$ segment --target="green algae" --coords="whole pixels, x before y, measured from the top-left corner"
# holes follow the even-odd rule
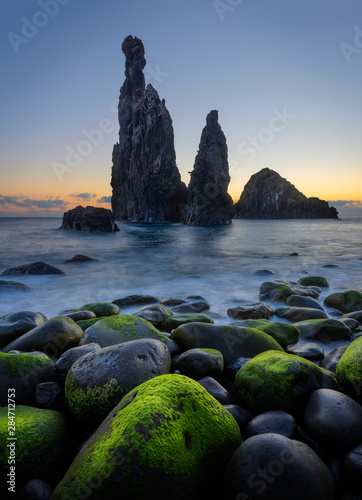
[[[4,376],[11,378],[20,377],[26,374],[31,373],[34,369],[39,370],[55,363],[49,359],[36,355],[29,353],[15,354],[11,354],[0,352],[0,364],[2,367]]]
[[[105,316],[101,317],[100,317],[84,320],[80,320],[75,323],[85,332],[85,330],[99,321],[107,317]]]
[[[355,398],[362,403],[362,337],[359,337],[349,345],[339,361],[336,368],[336,372],[337,380],[341,387],[351,396]]]

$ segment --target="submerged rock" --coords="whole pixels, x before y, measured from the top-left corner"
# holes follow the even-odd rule
[[[316,298],[319,296],[319,292],[315,289],[311,287],[307,287],[294,282],[278,280],[274,281],[268,281],[263,283],[260,288],[259,295],[259,300],[265,300],[270,299],[274,301],[285,301],[289,296],[294,295],[299,295],[305,297],[309,297]]]
[[[230,224],[233,214],[233,201],[227,191],[230,180],[227,153],[226,139],[218,122],[218,111],[214,110],[207,115],[206,124],[202,132],[198,153],[195,160],[194,168],[191,174],[187,204],[182,216],[182,223],[193,225],[217,225]]]
[[[235,207],[235,218],[264,219],[315,219],[338,218],[338,211],[333,207],[329,207],[328,202],[315,198],[308,198],[295,188],[296,187],[282,177],[276,172],[268,168],[265,168],[253,175],[245,186],[240,198]]]
[[[148,381],[137,387],[123,398],[93,435],[83,446],[65,476],[52,495],[52,500],[60,500],[66,498],[76,498],[79,491],[95,500],[101,500],[121,497],[125,500],[198,500],[203,497],[212,500],[222,498],[222,482],[225,465],[241,442],[240,429],[231,414],[196,382],[182,375],[164,375]]]
[[[16,281],[0,280],[0,293],[19,292],[27,292],[32,291],[30,287],[22,283]]]
[[[327,296],[324,302],[327,306],[338,310],[344,313],[349,313],[353,312],[362,311],[362,292],[355,290],[350,290],[342,292],[337,292]]]
[[[64,213],[62,224],[60,229],[67,230],[73,230],[89,232],[110,232],[119,231],[118,227],[115,223],[115,219],[112,214],[111,210],[99,207],[88,206],[85,208],[80,205]]]
[[[3,276],[14,275],[12,276],[23,275],[47,275],[51,274],[64,275],[65,273],[59,269],[41,261],[32,263],[18,266],[9,268],[5,270],[2,274]]]
[[[112,184],[112,209],[117,219],[148,222],[163,221],[180,221],[182,211],[187,201],[187,189],[181,178],[176,165],[172,120],[165,104],[165,99],[161,101],[157,92],[151,84],[146,85],[143,70],[146,64],[144,47],[142,41],[136,37],[128,36],[121,45],[125,56],[125,80],[121,89],[118,108],[119,130],[119,143],[115,144],[113,151]]]

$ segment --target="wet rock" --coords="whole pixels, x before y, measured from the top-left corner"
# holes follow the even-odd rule
[[[336,373],[336,367],[340,359],[344,353],[347,348],[347,346],[340,346],[335,349],[328,354],[320,363],[320,367],[324,368],[334,373]]]
[[[238,357],[252,357],[262,352],[273,349],[283,351],[280,345],[270,336],[256,329],[250,328],[237,327],[226,325],[213,325],[202,323],[188,323],[180,326],[171,332],[172,339],[184,349],[201,348],[209,348],[219,350],[223,355],[225,364]]]
[[[325,287],[329,287],[329,283],[325,277],[317,276],[308,276],[298,279],[298,283],[304,286],[310,286]]]
[[[37,385],[36,390],[36,402],[39,407],[46,409],[61,411],[65,411],[68,409],[65,400],[63,391],[61,387],[55,382],[45,382]]]
[[[348,396],[338,391],[327,389],[320,389],[313,392],[310,396],[306,405],[303,419],[306,430],[321,444],[334,450],[347,451],[361,443],[362,439],[362,406]]]
[[[338,387],[333,374],[319,367],[312,362],[297,356],[282,352],[268,351],[256,356],[243,365],[237,374],[235,381],[235,386],[240,395],[242,406],[255,415],[270,410],[281,410],[296,416],[302,412],[310,394],[318,388],[328,388],[337,389]]]
[[[119,314],[101,319],[88,328],[84,333],[84,337],[80,344],[83,345],[94,343],[98,344],[102,347],[106,347],[133,340],[144,339],[143,338],[160,340],[162,342],[167,342],[167,337],[159,331],[149,322],[141,318],[130,315]]]
[[[93,303],[88,303],[76,309],[75,312],[84,311],[92,311],[98,317],[102,317],[116,315],[119,313],[119,306],[113,303],[105,302],[95,302]]]
[[[89,232],[110,232],[119,231],[119,229],[115,222],[115,218],[112,213],[111,210],[100,207],[87,206],[85,208],[80,205],[64,213],[62,224],[60,229],[67,230],[73,230]]]
[[[188,350],[180,355],[175,364],[175,370],[178,370],[182,374],[196,380],[209,376],[218,378],[222,375],[224,368],[224,360],[221,352],[213,349],[201,348],[196,348]]]
[[[3,346],[11,342],[20,336],[34,328],[42,324],[46,321],[46,317],[42,314],[38,312],[30,311],[18,311],[5,316],[0,319],[0,346]]]
[[[17,354],[11,354],[0,352],[0,406],[8,406],[8,389],[12,387],[15,391],[15,397],[16,405],[28,404],[32,404],[35,397],[36,386],[40,383],[54,380],[54,362],[49,359],[27,353]]]
[[[208,392],[210,394],[218,401],[223,405],[228,405],[236,403],[233,398],[229,392],[218,382],[214,378],[210,376],[206,376],[196,381],[205,388]]]
[[[274,301],[284,301],[291,295],[299,295],[309,297],[316,298],[320,295],[316,290],[310,287],[305,287],[294,282],[292,282],[277,280],[279,281],[271,281],[265,282],[261,285],[259,293],[259,300],[266,300],[270,299]]]
[[[270,270],[266,269],[258,269],[260,270],[256,270],[253,274],[255,276],[261,276],[276,275],[276,273]]]
[[[65,273],[59,269],[52,266],[51,265],[41,261],[36,262],[9,268],[5,270],[2,274],[2,276],[8,276],[29,275],[48,275],[50,274],[65,275]]]
[[[349,482],[351,482],[358,490],[360,487],[360,482],[362,474],[362,443],[361,443],[347,453],[344,459],[344,469],[348,478]]]
[[[0,293],[22,292],[27,292],[32,291],[30,287],[22,283],[16,281],[0,280]]]
[[[349,313],[357,311],[362,311],[362,292],[355,290],[349,290],[347,291],[334,293],[329,295],[325,298],[324,302],[327,306],[338,310],[344,313]]]
[[[128,392],[149,379],[169,372],[171,361],[170,353],[166,345],[158,340],[150,339],[140,339],[108,347],[88,353],[77,360],[71,367],[66,378],[65,393],[71,413],[81,421],[94,427],[100,424],[112,409]]]
[[[305,297],[298,295],[290,295],[286,300],[286,305],[293,307],[299,307],[319,309],[319,310],[324,311],[323,306],[320,304],[314,299],[310,297]]]
[[[299,322],[309,320],[324,319],[328,318],[327,314],[319,309],[303,307],[293,307],[288,306],[284,307],[280,307],[275,310],[275,315],[281,318],[287,319],[288,321],[295,322]]]
[[[343,318],[339,318],[339,322],[340,321],[343,323],[352,331],[357,330],[355,329],[359,328],[360,323],[356,320],[352,318],[345,318],[341,317]]]
[[[274,433],[255,435],[245,441],[234,454],[228,466],[225,478],[225,493],[223,497],[226,500],[245,499],[292,500],[331,500],[335,498],[336,489],[333,475],[325,464],[311,448],[305,444]]]
[[[245,438],[247,439],[255,435],[272,433],[284,436],[288,438],[293,439],[296,433],[297,426],[293,416],[283,411],[267,411],[267,412],[260,414],[252,419],[248,424],[245,433]]]
[[[161,325],[161,328],[167,332],[170,332],[175,329],[184,324],[198,322],[210,324],[214,323],[213,319],[206,315],[201,313],[189,313],[187,314],[177,314],[167,318]]]
[[[53,489],[46,481],[38,479],[33,479],[26,484],[21,491],[20,495],[19,500],[49,500],[52,493]]]
[[[82,311],[77,311],[70,313],[64,315],[70,318],[74,321],[76,322],[81,321],[97,318],[96,314],[92,311],[86,310],[80,310]]]
[[[79,254],[78,254],[64,261],[64,263],[78,263],[85,262],[98,261],[98,259],[95,259],[85,255]]]
[[[238,424],[241,431],[243,432],[248,424],[252,418],[252,414],[238,405],[233,404],[231,405],[224,405],[224,408],[230,412]]]
[[[113,300],[112,303],[115,304],[121,308],[122,307],[126,307],[136,305],[144,305],[149,304],[156,303],[160,302],[160,298],[153,296],[149,295],[135,294],[134,295],[130,295]]]
[[[353,341],[346,349],[337,365],[336,372],[338,382],[344,391],[350,396],[355,399],[362,405],[362,365],[361,361],[362,357],[362,337],[360,337]]]
[[[344,314],[344,315],[339,318],[340,320],[350,318],[357,320],[360,323],[362,323],[362,310],[360,311],[356,311]]]
[[[224,377],[228,379],[228,380],[235,381],[235,378],[237,373],[244,364],[252,358],[248,357],[241,357],[241,356],[233,359],[227,364],[224,370]]]
[[[67,374],[69,370],[73,363],[86,354],[100,349],[99,344],[91,343],[86,345],[72,348],[67,350],[66,352],[62,354],[55,364],[55,377],[57,382],[63,387],[64,387]]]
[[[302,338],[310,340],[319,341],[327,343],[338,340],[343,340],[351,338],[351,331],[345,324],[337,320],[328,318],[329,319],[320,319],[301,321],[295,324],[299,331]]]
[[[164,320],[171,316],[173,316],[173,312],[166,306],[162,304],[151,304],[153,305],[148,305],[141,308],[132,313],[132,316],[142,318],[156,326],[160,325]]]
[[[3,349],[4,353],[14,349],[24,351],[40,350],[51,357],[57,358],[68,349],[78,345],[83,336],[83,331],[73,320],[65,316],[57,316],[24,334],[20,337],[8,344]]]
[[[172,307],[187,303],[187,301],[183,299],[175,298],[169,298],[162,300],[160,303],[168,307]]]
[[[202,132],[199,148],[195,161],[188,189],[188,195],[187,204],[182,215],[182,222],[186,224],[195,225],[219,225],[230,224],[233,216],[233,200],[227,192],[228,186],[230,181],[226,139],[218,122],[218,111],[214,110],[207,115],[206,124]]]
[[[227,315],[235,319],[269,319],[273,314],[273,309],[267,304],[263,302],[258,303],[245,305],[227,309]]]
[[[324,349],[319,344],[313,343],[308,343],[290,348],[286,351],[290,354],[293,354],[309,360],[314,361],[320,360],[324,358]]]
[[[210,309],[210,305],[209,302],[203,300],[198,302],[182,304],[174,307],[172,311],[176,314],[200,313],[203,311]]]
[[[162,221],[180,221],[182,211],[187,201],[187,189],[181,178],[176,165],[172,120],[165,104],[165,99],[161,101],[157,92],[150,83],[146,88],[143,70],[146,64],[144,46],[140,39],[128,36],[121,46],[126,58],[125,67],[125,80],[121,89],[118,107],[119,131],[119,142],[113,147],[112,188],[112,209],[117,219],[149,222]]]
[[[286,323],[278,322],[270,322],[266,324],[255,327],[265,333],[266,333],[272,337],[280,344],[283,349],[285,349],[289,346],[296,344],[299,340],[299,332],[298,328],[294,325]]]

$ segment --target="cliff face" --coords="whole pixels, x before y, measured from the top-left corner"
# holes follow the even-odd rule
[[[126,57],[125,72],[126,77],[120,92],[118,115],[120,128],[119,133],[119,142],[114,146],[112,159],[113,161],[111,185],[113,189],[112,196],[112,210],[117,219],[139,221],[180,221],[182,212],[187,200],[187,188],[181,180],[176,164],[172,120],[163,100],[161,101],[156,90],[149,84],[146,89],[143,71],[146,63],[142,41],[129,35],[123,42],[122,49]]]
[[[253,175],[245,186],[243,191],[239,200],[235,205],[235,218],[264,219],[313,219],[338,218],[338,211],[333,207],[329,207],[328,202],[315,198],[308,198],[295,188],[296,187],[282,177],[276,172],[268,168],[264,168],[259,172]]]
[[[226,139],[218,122],[218,112],[214,110],[209,113],[206,120],[207,122],[202,132],[198,153],[196,157],[193,171],[191,175],[187,205],[183,213],[182,222],[192,225],[219,225],[231,223],[231,219],[233,214],[233,202],[227,191],[230,180],[227,153]]]

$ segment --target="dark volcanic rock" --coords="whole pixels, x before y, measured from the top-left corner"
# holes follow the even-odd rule
[[[117,219],[148,222],[161,221],[179,221],[187,199],[187,188],[181,180],[176,164],[173,127],[170,115],[165,105],[165,100],[161,101],[157,92],[150,83],[146,89],[143,69],[146,65],[143,42],[139,39],[128,36],[121,45],[126,58],[125,67],[125,80],[121,89],[118,108],[119,128],[119,143],[115,144],[112,157],[113,163],[111,184],[113,189],[112,196],[112,209]]]
[[[2,274],[3,276],[10,275],[14,275],[14,276],[26,274],[29,275],[41,275],[56,274],[60,274],[64,275],[65,273],[57,268],[54,267],[42,261],[32,263],[18,266],[9,268],[5,270]]]
[[[25,291],[27,292],[31,290],[31,288],[24,284],[19,282],[13,281],[4,280],[0,280],[0,292],[4,292],[8,293],[11,292],[16,292],[20,291],[21,292]]]
[[[119,229],[115,223],[115,219],[110,210],[104,208],[88,206],[85,208],[80,205],[64,213],[62,224],[60,229],[69,230],[100,232],[109,232],[118,231]]]
[[[296,187],[282,177],[276,172],[268,168],[265,168],[252,176],[246,185],[239,200],[235,206],[235,218],[264,219],[298,219],[302,218],[311,219],[338,218],[338,211],[333,207],[329,207],[328,202],[319,199],[314,197],[308,198],[295,188]]]
[[[77,262],[75,263],[81,262],[85,262],[96,261],[99,259],[95,259],[82,254],[78,254],[64,261],[64,263],[70,263]]]
[[[187,205],[183,213],[182,220],[185,224],[196,225],[215,225],[230,224],[233,213],[233,203],[231,198],[227,191],[230,180],[227,153],[226,139],[218,122],[218,111],[214,110],[208,114],[206,121],[207,123],[202,132],[198,153],[195,160],[194,169],[191,175]]]

